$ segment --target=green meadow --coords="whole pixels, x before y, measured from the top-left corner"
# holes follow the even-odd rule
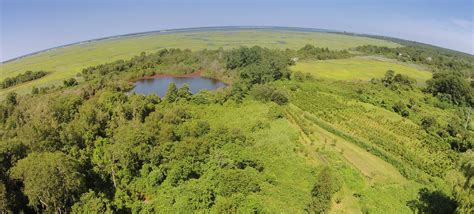
[[[143,52],[151,53],[164,48],[177,48],[194,50],[223,48],[227,49],[242,46],[251,46],[258,45],[263,47],[285,49],[285,48],[298,49],[307,44],[312,44],[318,47],[326,47],[336,50],[352,48],[363,45],[377,45],[391,47],[401,46],[392,42],[364,37],[351,36],[331,33],[264,30],[243,30],[214,31],[206,32],[181,32],[162,34],[150,34],[102,40],[83,44],[79,44],[51,50],[9,62],[0,65],[0,80],[20,74],[28,70],[43,70],[53,72],[38,80],[6,89],[0,89],[0,99],[4,97],[8,92],[15,91],[21,94],[29,93],[34,85],[38,87],[61,84],[63,79],[74,77],[84,68],[121,59],[128,59]]]
[[[303,61],[298,63],[290,68],[294,71],[300,71],[312,74],[317,78],[339,80],[362,81],[367,81],[373,78],[382,78],[387,70],[393,70],[397,73],[403,74],[415,79],[419,83],[424,84],[425,81],[431,78],[432,73],[419,66],[403,63],[381,58],[369,57],[354,57],[356,58],[331,60],[311,61]]]

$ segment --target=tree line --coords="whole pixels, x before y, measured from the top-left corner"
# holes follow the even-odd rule
[[[9,77],[5,78],[1,83],[0,81],[0,88],[3,89],[15,86],[16,85],[34,80],[41,78],[47,75],[49,73],[45,71],[27,71],[24,73],[16,75],[18,76],[13,77]]]
[[[409,62],[427,65],[432,68],[436,71],[454,71],[463,73],[467,77],[474,77],[474,65],[471,58],[467,57],[461,57],[454,55],[442,52],[437,49],[431,49],[413,46],[408,46],[402,47],[392,48],[370,45],[365,45],[354,48],[354,50],[362,52],[368,54],[374,54],[386,56],[386,57],[396,59],[403,62]]]

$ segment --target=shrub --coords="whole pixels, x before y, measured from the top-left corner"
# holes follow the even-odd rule
[[[329,167],[325,167],[318,176],[318,180],[315,183],[311,192],[311,199],[307,209],[308,213],[324,213],[328,211],[330,207],[331,197],[332,199],[333,194],[337,192],[341,188],[341,184],[337,178]]]
[[[423,129],[427,130],[436,124],[436,119],[433,117],[426,116],[421,119],[421,124],[420,124]]]
[[[268,113],[268,117],[271,119],[276,119],[285,117],[284,116],[284,114],[280,106],[271,106],[269,109]]]
[[[64,80],[63,82],[64,86],[69,87],[73,86],[78,85],[78,83],[76,79],[75,78],[71,78],[67,80]]]
[[[272,94],[271,95],[271,100],[279,105],[283,105],[287,104],[289,100],[287,95],[284,91],[278,90],[274,90]]]

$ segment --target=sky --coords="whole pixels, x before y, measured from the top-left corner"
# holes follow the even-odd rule
[[[237,1],[231,0],[94,0],[0,0],[0,62],[44,49],[86,40],[131,33],[178,28],[213,26],[281,26],[317,28],[389,36],[426,43],[474,54],[474,0],[303,0],[241,0]]]

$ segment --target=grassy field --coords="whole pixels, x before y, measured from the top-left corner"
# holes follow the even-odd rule
[[[270,48],[300,48],[307,44],[338,50],[345,49],[368,44],[391,47],[398,47],[396,43],[370,38],[327,33],[265,30],[230,30],[226,31],[194,32],[184,32],[165,34],[151,34],[103,40],[83,44],[79,44],[51,50],[6,63],[0,65],[0,81],[5,78],[14,76],[29,70],[44,70],[53,72],[44,78],[14,87],[0,90],[0,98],[10,91],[16,91],[22,94],[30,92],[33,86],[45,86],[59,83],[66,78],[73,77],[85,67],[96,65],[120,59],[129,59],[143,51],[150,52],[165,48],[211,49],[258,45]]]
[[[311,73],[313,75],[318,78],[341,80],[349,80],[353,81],[356,80],[367,81],[373,78],[379,78],[383,77],[386,71],[390,69],[395,71],[397,73],[403,74],[416,79],[419,84],[423,84],[427,79],[431,78],[431,73],[416,66],[405,64],[398,62],[385,59],[370,58],[364,57],[354,57],[356,58],[334,60],[314,61],[305,61],[299,62],[290,68],[294,71],[299,71]]]

